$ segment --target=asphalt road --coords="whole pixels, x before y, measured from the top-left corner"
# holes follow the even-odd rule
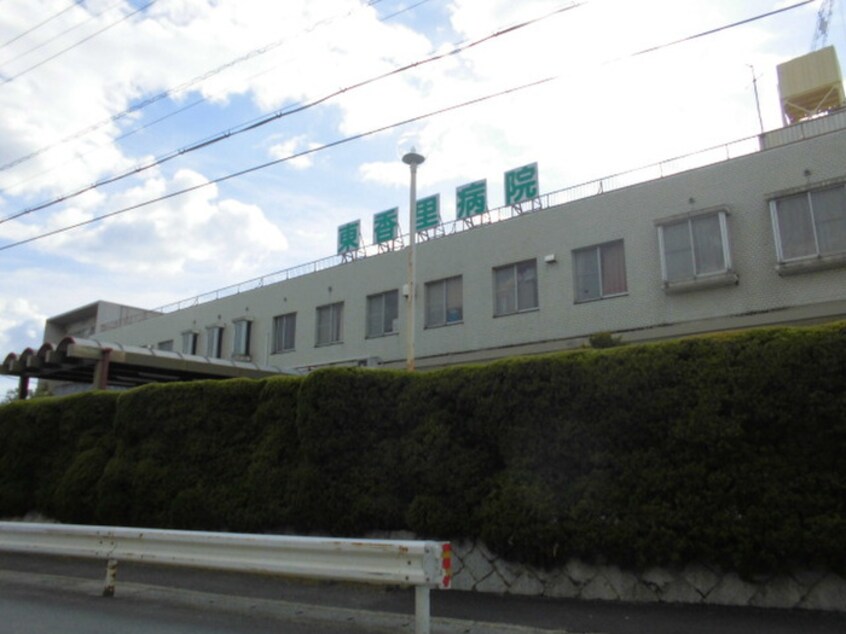
[[[353,624],[324,623],[311,621],[299,622],[293,619],[283,621],[273,616],[241,613],[240,611],[207,609],[190,604],[171,604],[159,602],[112,601],[80,592],[0,582],[0,634],[151,634],[268,634],[336,634],[340,632],[365,633],[373,630],[357,627]]]
[[[37,557],[0,553],[0,634],[52,632],[85,633],[183,632],[201,634],[222,632],[312,634],[412,631],[413,595],[408,590],[326,583],[297,583],[283,578],[120,564],[116,597],[110,600],[100,597],[106,567],[100,562],[50,557]],[[564,634],[846,634],[846,613],[651,604],[629,604],[512,597],[450,591],[432,593],[433,634],[526,634],[552,631]]]

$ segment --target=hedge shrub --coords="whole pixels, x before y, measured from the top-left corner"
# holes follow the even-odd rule
[[[199,382],[149,385],[122,393],[119,399],[115,418],[116,452],[105,469],[99,484],[98,520],[105,523],[138,526],[166,526],[185,529],[231,529],[240,527],[247,493],[242,481],[250,466],[253,454],[264,433],[255,416],[263,382],[243,379]]]
[[[294,475],[300,451],[300,445],[297,430],[297,404],[302,378],[281,377],[266,380],[260,393],[254,422],[260,434],[253,448],[248,467],[243,475],[243,485],[238,492],[241,497],[238,503],[240,511],[232,521],[232,525],[240,530],[255,531],[282,529],[293,525],[296,518],[292,516],[290,506],[291,491],[294,484]]]
[[[69,521],[253,531],[295,528],[300,532],[356,536],[375,530],[406,529],[430,538],[480,538],[505,557],[550,567],[576,556],[634,568],[695,562],[718,565],[747,574],[803,567],[846,570],[846,360],[846,324],[819,327],[766,329],[646,345],[593,349],[414,374],[360,369],[329,369],[303,377],[148,386],[123,393],[38,401],[0,407],[0,515],[18,515],[35,508]]]
[[[79,521],[90,518],[96,501],[96,487],[106,461],[113,451],[114,441],[112,429],[117,397],[116,392],[90,392],[61,398],[41,398],[23,402],[14,402],[0,407],[0,517],[16,517],[35,509],[63,521]]]
[[[505,430],[500,437],[509,488],[502,485],[492,493],[480,532],[498,551],[547,565],[559,563],[573,555],[607,560],[633,567],[701,561],[748,572],[795,566],[846,566],[846,548],[836,532],[846,528],[846,464],[839,458],[846,443],[846,332],[841,325],[812,329],[777,329],[572,355],[497,363],[483,370],[490,376],[491,392],[506,388],[511,393],[488,412],[492,430]],[[507,508],[517,498],[533,501],[526,520],[549,514],[549,490],[553,491],[555,512],[545,531],[524,532]],[[513,494],[514,482],[523,483],[523,496]]]
[[[297,428],[300,446],[299,461],[291,499],[294,525],[304,530],[355,535],[371,530],[403,528],[406,491],[400,441],[410,430],[409,422],[398,415],[397,397],[412,379],[408,374],[397,372],[373,372],[351,369],[329,369],[312,373],[303,382],[298,399]]]
[[[405,512],[405,523],[410,530],[421,535],[442,538],[453,536],[478,536],[478,528],[475,513],[490,490],[494,479],[503,466],[497,444],[497,436],[485,415],[486,394],[478,392],[483,385],[474,379],[480,370],[466,370],[452,368],[419,375],[399,397],[399,416],[411,430],[401,440],[404,469],[407,477],[410,503]]]

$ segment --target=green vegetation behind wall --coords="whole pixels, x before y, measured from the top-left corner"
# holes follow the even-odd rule
[[[18,516],[32,510],[73,522],[91,520],[96,500],[96,486],[102,475],[104,466],[114,452],[113,422],[118,394],[114,392],[91,392],[62,398],[42,398],[5,405],[0,408],[0,516]]]
[[[219,530],[260,531],[294,528],[297,532],[354,536],[377,530],[406,529],[425,537],[479,538],[507,558],[548,567],[576,556],[635,568],[696,562],[714,564],[746,574],[801,567],[846,569],[846,416],[846,324],[812,328],[769,329],[656,344],[595,349],[414,374],[354,369],[323,370],[301,379],[242,380],[147,386],[118,395],[103,393],[14,404],[0,408],[0,516],[38,510],[64,521]]]
[[[244,480],[265,430],[259,426],[256,414],[263,383],[240,379],[227,381],[200,381],[182,384],[150,385],[123,393],[119,398],[115,420],[116,452],[106,467],[98,486],[99,496],[97,519],[104,522],[138,526],[166,526],[185,529],[242,529],[240,511],[245,508],[249,493]]]

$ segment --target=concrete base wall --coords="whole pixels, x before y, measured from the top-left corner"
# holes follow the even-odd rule
[[[548,571],[500,559],[480,542],[463,541],[453,543],[454,589],[458,590],[593,600],[636,602],[655,602],[818,610],[846,612],[846,579],[828,571],[796,571],[792,573],[759,577],[752,581],[741,579],[738,574],[700,565],[690,565],[680,570],[654,568],[637,575],[614,566],[588,564],[574,559],[559,569]]]

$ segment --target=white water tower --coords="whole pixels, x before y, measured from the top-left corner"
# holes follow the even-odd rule
[[[832,45],[780,64],[777,68],[779,91],[783,116],[788,125],[809,118],[843,107],[846,103],[840,69],[835,49]]]

